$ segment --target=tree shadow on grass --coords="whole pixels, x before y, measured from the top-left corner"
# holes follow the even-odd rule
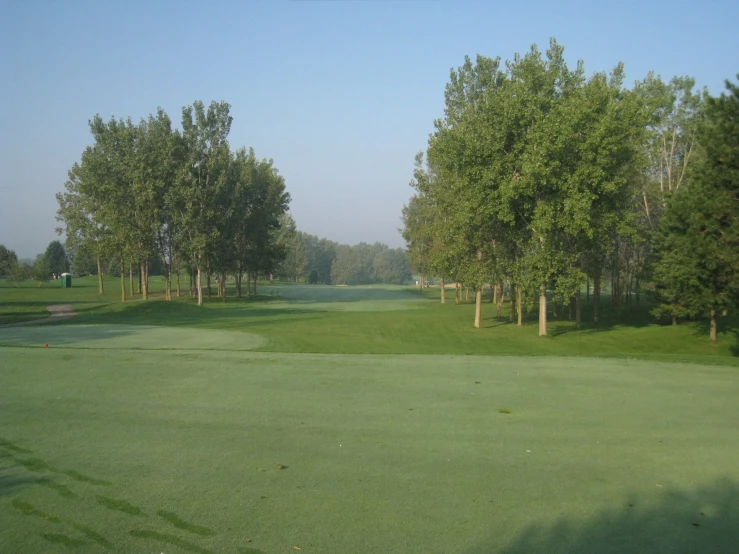
[[[739,486],[728,478],[691,491],[676,489],[666,490],[656,500],[635,496],[620,506],[602,511],[584,520],[565,518],[550,524],[535,524],[528,527],[508,546],[501,546],[493,535],[488,542],[466,550],[467,554],[634,554],[675,553],[726,554],[739,551]]]
[[[735,317],[718,315],[717,318],[717,339],[716,344],[719,344],[727,340],[731,341],[733,345],[729,349],[733,357],[739,356],[739,319]],[[692,325],[694,329],[694,335],[708,342],[710,339],[710,319],[705,317],[689,323],[682,323],[683,325],[688,324]]]
[[[21,477],[10,475],[4,475],[0,474],[0,498],[10,495],[18,489],[22,489],[26,487],[38,484],[43,479],[34,477]],[[0,468],[0,471],[4,470],[6,468]]]
[[[730,350],[733,356],[739,357],[739,330],[734,330],[732,331],[734,340],[734,344],[732,345]]]
[[[50,325],[10,327],[3,329],[0,335],[0,346],[43,346],[48,341],[49,336],[53,337],[53,345],[58,347],[71,346],[81,343],[85,344],[108,339],[118,339],[132,334],[131,329],[125,326],[110,325],[106,326],[86,325],[54,325],[53,333],[48,332]]]
[[[150,300],[146,302],[117,303],[114,310],[107,310],[95,307],[80,312],[73,323],[78,324],[113,324],[206,327],[215,322],[219,322],[219,328],[223,328],[222,322],[234,321],[242,329],[251,325],[264,325],[291,321],[291,317],[316,316],[330,312],[325,309],[294,309],[286,308],[277,310],[264,307],[254,307],[240,303],[228,303],[221,309],[220,307],[206,308],[187,301]]]

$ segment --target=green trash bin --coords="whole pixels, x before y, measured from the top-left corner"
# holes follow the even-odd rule
[[[69,273],[63,273],[61,276],[61,284],[62,288],[71,288],[72,286],[72,275]]]

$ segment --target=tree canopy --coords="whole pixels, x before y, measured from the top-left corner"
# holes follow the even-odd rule
[[[734,305],[736,281],[732,218],[735,200],[728,191],[737,181],[729,162],[734,151],[736,86],[729,84],[729,92],[717,100],[696,89],[693,78],[678,76],[667,82],[651,73],[627,89],[622,63],[609,72],[587,75],[582,60],[572,69],[565,61],[563,47],[553,38],[545,53],[535,47],[506,61],[477,55],[452,71],[445,92],[445,115],[437,120],[425,153],[418,153],[412,186],[415,193],[403,210],[403,232],[411,265],[418,273],[460,282],[476,293],[475,326],[480,326],[482,288],[489,284],[497,292],[509,291],[521,325],[523,304],[539,303],[539,335],[547,335],[548,298],[575,306],[577,327],[580,323],[580,297],[584,284],[593,284],[593,319],[597,325],[601,290],[608,283],[613,304],[638,302],[643,279],[654,278],[662,303],[656,314],[691,318]]]
[[[253,150],[231,151],[228,138],[232,122],[229,103],[213,102],[207,107],[198,101],[182,109],[182,130],[174,129],[169,116],[161,109],[136,124],[130,119],[111,119],[107,122],[97,115],[89,123],[93,141],[70,171],[64,192],[57,195],[59,206],[58,219],[63,222],[69,248],[91,253],[97,258],[98,274],[102,273],[101,258],[116,257],[121,279],[121,298],[126,299],[125,268],[142,276],[142,295],[147,299],[149,266],[153,257],[161,260],[166,278],[166,299],[172,298],[172,275],[185,268],[188,274],[195,275],[198,304],[203,302],[202,274],[221,276],[220,283],[229,271],[236,275],[240,295],[242,274],[255,275],[271,272],[285,253],[277,242],[282,215],[287,211],[290,199],[284,181],[271,160],[258,160]],[[225,288],[218,292],[226,299]]]

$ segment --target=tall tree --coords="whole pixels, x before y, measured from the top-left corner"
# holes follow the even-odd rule
[[[411,279],[411,271],[408,263],[406,251],[400,249],[384,249],[376,254],[373,263],[373,272],[377,280],[382,283],[398,284],[402,284]]]
[[[60,241],[56,240],[51,242],[47,247],[43,256],[48,263],[49,273],[53,273],[59,275],[67,271],[68,269],[68,262],[66,252]]]
[[[359,262],[357,254],[350,246],[344,245],[340,245],[337,249],[337,255],[332,264],[331,273],[332,282],[337,285],[348,285],[355,281],[359,271]]]
[[[228,178],[228,169],[230,161],[230,152],[227,140],[232,122],[229,103],[223,102],[212,102],[207,110],[201,101],[195,101],[193,105],[183,108],[182,117],[183,138],[185,149],[185,168],[178,189],[179,193],[175,219],[180,243],[183,249],[196,268],[197,274],[197,290],[198,306],[203,304],[202,284],[203,280],[203,269],[207,267],[209,248],[216,233],[216,222],[219,216],[215,201],[217,197],[216,192]]]
[[[12,270],[18,262],[18,259],[15,251],[9,249],[4,245],[0,244],[0,276],[5,277],[12,275]]]
[[[726,81],[727,91],[717,98],[708,98],[705,119],[699,127],[698,139],[704,152],[695,168],[690,189],[676,192],[670,202],[668,211],[662,222],[657,242],[657,264],[655,275],[662,301],[658,314],[667,312],[674,317],[686,314],[707,314],[710,319],[710,341],[717,341],[717,311],[739,307],[739,85]]]
[[[38,283],[39,288],[44,282],[48,281],[53,271],[52,268],[52,258],[46,254],[39,254],[36,259],[33,266],[33,277]]]

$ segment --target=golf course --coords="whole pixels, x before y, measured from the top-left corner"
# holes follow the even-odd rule
[[[527,4],[387,1],[195,2],[38,2],[4,4],[0,204],[0,554],[739,554],[739,73],[739,2],[673,6],[653,1]]]
[[[106,279],[106,294],[99,296],[96,277],[87,277],[62,290],[56,282],[0,285],[0,552],[331,553],[359,552],[572,553],[734,552],[739,540],[739,362],[734,322],[725,317],[717,345],[709,344],[699,323],[674,326],[654,323],[646,308],[611,324],[606,307],[601,326],[576,328],[566,317],[552,320],[550,337],[538,337],[536,322],[527,319],[521,329],[487,303],[481,330],[468,324],[474,301],[439,304],[437,287],[421,291],[412,286],[331,286],[260,282],[259,295],[248,300],[211,298],[200,307],[186,293],[170,302],[159,299],[164,281],[152,276],[150,301],[117,302],[114,278]],[[67,305],[74,316],[45,321],[54,305]]]

